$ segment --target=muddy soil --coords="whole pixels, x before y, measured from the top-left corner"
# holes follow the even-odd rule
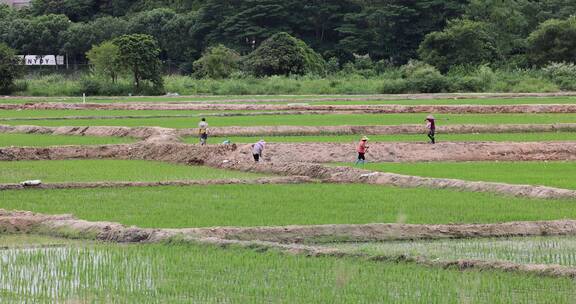
[[[93,103],[81,104],[59,103],[2,104],[0,104],[0,110],[38,110],[57,109],[78,110],[83,109],[132,110],[211,110],[222,111],[226,110],[233,111],[245,110],[260,111],[369,111],[373,113],[458,113],[462,114],[485,113],[576,113],[576,104],[562,104],[556,105],[552,104],[534,105],[322,105],[288,104],[284,105],[274,104],[215,104],[183,103],[115,103],[111,104]]]
[[[248,185],[271,184],[295,184],[310,183],[314,182],[311,178],[303,176],[285,176],[283,177],[269,177],[253,179],[226,179],[204,180],[181,180],[171,181],[149,182],[84,182],[50,183],[33,186],[26,186],[19,184],[0,184],[0,191],[7,190],[49,189],[77,189],[100,188],[143,187],[174,186],[218,185],[224,185],[243,184]]]

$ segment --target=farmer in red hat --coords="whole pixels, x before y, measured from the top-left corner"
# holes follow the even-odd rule
[[[366,161],[365,154],[368,150],[369,146],[368,148],[367,143],[369,139],[365,136],[363,136],[357,148],[358,156],[355,165],[361,164],[364,165]]]

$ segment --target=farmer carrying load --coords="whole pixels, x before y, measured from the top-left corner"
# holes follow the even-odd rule
[[[256,143],[252,145],[252,151],[253,157],[255,162],[259,162],[262,157],[263,150],[264,150],[266,143],[262,138],[261,140]]]
[[[426,122],[426,127],[428,130],[428,135],[427,135],[430,139],[431,140],[430,142],[431,144],[435,144],[435,120],[436,120],[433,115],[428,115],[425,120]]]
[[[202,118],[201,121],[198,126],[199,130],[199,136],[201,145],[206,145],[208,136],[208,123],[207,123],[205,118]]]
[[[367,143],[369,139],[365,136],[363,136],[357,148],[358,156],[355,165],[361,164],[364,165],[366,161],[365,154],[368,150],[369,148],[367,145]]]

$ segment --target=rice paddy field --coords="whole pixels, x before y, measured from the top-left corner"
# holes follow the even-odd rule
[[[261,174],[231,171],[199,166],[186,166],[161,162],[133,160],[52,160],[50,161],[34,161],[0,162],[0,183],[17,183],[22,181],[39,179],[48,183],[75,182],[122,181],[137,182],[146,182],[180,180],[207,180],[237,178],[247,179],[265,176]]]
[[[410,242],[404,242],[396,241],[377,243],[335,243],[330,246],[353,252],[365,253],[369,255],[387,255],[392,256],[409,255],[415,257],[420,257],[424,256],[429,259],[440,260],[472,259],[479,260],[508,261],[523,264],[547,264],[569,266],[576,266],[576,256],[575,252],[576,240],[573,236],[562,236],[560,237],[530,237],[496,238],[477,239],[420,241]]]
[[[50,214],[73,214],[80,218],[95,221],[110,221],[150,228],[176,228],[222,226],[273,226],[296,225],[388,223],[402,222],[418,224],[467,223],[491,223],[511,221],[554,220],[576,217],[576,200],[543,200],[500,196],[484,193],[470,193],[441,189],[407,189],[370,185],[327,185],[308,184],[304,185],[212,185],[185,187],[176,186],[140,188],[36,190],[26,191],[17,190],[0,192],[2,208],[24,210]]]
[[[409,114],[320,114],[298,115],[268,115],[220,117],[216,119],[209,119],[210,126],[214,127],[237,126],[272,126],[276,125],[297,126],[325,126],[346,125],[355,126],[417,124],[421,124],[427,115],[421,113]],[[148,117],[140,117],[138,118],[124,118],[82,119],[52,120],[24,120],[2,121],[7,125],[69,126],[125,126],[129,127],[154,126],[169,128],[196,128],[199,117],[172,117],[166,118]],[[440,118],[449,119],[442,124],[544,124],[567,123],[576,123],[576,115],[563,113],[559,114],[450,114],[436,115]]]
[[[53,146],[76,145],[94,145],[117,144],[131,143],[136,142],[136,139],[125,137],[107,137],[85,136],[55,135],[32,134],[10,133],[0,133],[0,147],[9,147],[13,146],[20,147],[42,147]]]
[[[459,303],[463,301],[478,303],[509,303],[509,301],[532,303],[569,302],[576,291],[572,280],[543,278],[510,273],[469,271],[463,273],[453,269],[433,269],[415,265],[365,261],[352,259],[312,258],[282,255],[276,252],[263,253],[245,249],[229,248],[225,250],[208,246],[186,245],[117,245],[95,244],[91,245],[33,249],[7,249],[0,251],[0,256],[4,262],[0,267],[3,274],[0,281],[3,291],[1,296],[5,301],[49,302],[53,299],[71,299],[78,302],[109,302],[138,303],[159,302],[182,303],[196,302],[209,303],[236,302],[344,303],[353,302]],[[34,281],[36,289],[26,288]]]
[[[475,181],[479,180],[515,184],[541,185],[569,189],[576,189],[576,162],[558,161],[560,162],[436,162],[414,163],[369,163],[363,166],[365,169],[377,171],[411,175],[429,177],[448,178],[461,179]]]
[[[179,138],[173,130],[138,133],[140,139],[126,137],[35,134],[27,128],[27,133],[0,133],[0,303],[574,303],[576,288],[574,276],[565,273],[576,273],[576,151],[576,132],[565,131],[509,133],[437,134],[438,145],[421,145],[428,140],[424,134],[370,135],[370,142],[401,143],[432,154],[427,161],[368,162],[362,166],[332,160],[323,164],[291,162],[288,156],[254,164],[249,144],[264,138],[268,143],[263,153],[282,153],[281,145],[305,150],[307,142],[333,148],[354,146],[362,135],[242,136],[210,137],[208,146],[200,146],[196,137]],[[211,127],[242,126],[327,126],[422,125],[427,113],[366,114],[352,113],[254,115],[256,111],[122,110],[25,110],[0,110],[0,124],[42,126],[98,126],[194,128],[205,114]],[[195,102],[200,103],[346,105],[503,105],[576,104],[576,97],[425,99],[421,96],[183,96],[175,97],[89,97],[88,101],[101,104],[135,102],[148,104]],[[576,122],[576,113],[519,113],[437,114],[439,125],[555,124]],[[498,182],[509,188],[518,185],[556,187],[558,192],[526,191],[516,194],[498,189],[403,185],[399,181],[367,184],[371,172],[387,172],[419,177],[456,179],[465,182]],[[479,161],[437,161],[448,154],[443,142],[456,142],[460,145],[474,144],[470,154],[506,159],[506,153],[489,150],[489,143],[503,147],[515,142],[517,160]],[[18,98],[0,98],[1,105],[47,102],[77,104],[81,98]],[[70,189],[52,189],[14,185],[26,180],[41,180],[45,186],[57,183]],[[132,182],[168,183],[178,181],[204,183],[193,185],[133,186]],[[402,233],[380,235],[379,224],[397,224]],[[442,233],[454,233],[439,239],[432,225],[467,227],[465,232],[441,227]],[[520,228],[496,235],[496,225],[512,222]],[[78,183],[126,182],[120,186],[78,187]],[[456,261],[486,262],[486,267],[461,267]],[[295,228],[294,237],[271,241],[275,233],[286,235]],[[202,238],[190,231],[211,231],[211,239]],[[504,271],[495,266],[500,262],[515,266]],[[226,232],[248,230],[240,238]],[[151,231],[159,233],[155,239],[142,236]],[[114,238],[105,233],[124,228]],[[318,236],[313,233],[326,230],[336,233]],[[560,266],[562,271],[536,271]],[[280,177],[285,181],[273,184],[269,180]],[[359,179],[356,169],[369,174]],[[556,150],[546,150],[547,143],[553,143]],[[215,180],[230,180],[222,184],[209,184]],[[220,144],[226,139],[239,146]],[[132,232],[139,237],[121,239]],[[309,254],[307,250],[334,254]],[[475,233],[475,225],[485,227]],[[534,267],[523,271],[520,266]]]

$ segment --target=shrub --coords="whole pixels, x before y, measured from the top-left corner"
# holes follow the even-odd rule
[[[407,93],[408,89],[408,84],[406,80],[404,79],[388,79],[386,80],[385,80],[380,90],[380,93],[385,94],[398,94]]]
[[[450,79],[451,87],[450,91],[465,92],[484,92],[484,86],[482,81],[479,77],[469,76],[451,76]]]
[[[80,88],[82,92],[88,95],[102,95],[101,92],[101,88],[100,81],[95,77],[83,77],[80,81]]]
[[[340,70],[340,65],[339,61],[337,57],[331,57],[328,61],[326,65],[326,68],[327,74],[332,75],[333,75],[339,72]]]
[[[202,57],[193,63],[194,76],[198,78],[202,78],[206,77],[214,79],[219,79],[228,78],[239,69],[240,55],[236,52],[222,45],[209,48]]]
[[[254,51],[246,57],[244,64],[246,69],[256,76],[288,75],[292,74],[296,75],[313,74],[324,75],[326,71],[326,64],[322,57],[314,51],[302,41],[293,37],[286,33],[282,32],[274,35],[266,40]]]
[[[425,63],[412,60],[401,68],[402,76],[407,82],[408,89],[413,92],[430,93],[436,93],[448,91],[449,85],[448,80],[434,67]]]
[[[576,65],[573,63],[551,63],[543,69],[544,74],[552,81],[562,90],[576,90]]]

